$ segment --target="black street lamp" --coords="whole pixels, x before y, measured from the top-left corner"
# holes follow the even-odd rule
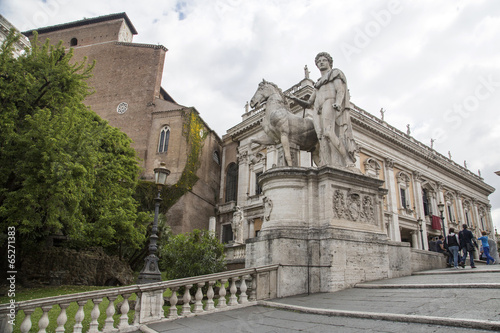
[[[161,281],[161,273],[158,266],[158,257],[156,256],[157,248],[157,240],[159,208],[161,200],[161,189],[166,184],[167,177],[171,172],[165,168],[165,163],[161,162],[159,168],[154,168],[155,182],[157,186],[157,196],[155,199],[155,212],[152,230],[151,232],[149,248],[149,255],[145,259],[145,264],[138,277],[137,283],[142,284]]]
[[[444,222],[444,214],[443,216],[444,210],[444,205],[441,201],[438,205],[438,208],[440,212],[441,216],[440,216],[441,218],[443,231],[443,235],[446,240],[446,234]]]
[[[417,221],[419,226],[419,229],[421,237],[422,250],[425,250],[424,240],[423,235],[423,231],[422,227],[423,221],[420,217]]]

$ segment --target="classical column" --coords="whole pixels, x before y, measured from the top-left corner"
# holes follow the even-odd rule
[[[460,191],[456,191],[456,195],[457,201],[458,210],[457,215],[458,213],[458,219],[457,223],[460,225],[464,223],[466,223],[466,219],[465,219],[463,206],[462,201],[462,194]]]
[[[255,219],[252,219],[248,221],[248,234],[247,238],[251,238],[255,237]]]
[[[210,218],[209,216],[209,231],[210,231],[215,233],[216,229],[216,218],[215,216],[211,216]]]
[[[445,206],[445,211],[443,212],[444,220],[444,227],[447,231],[449,228],[449,218],[447,218],[447,214],[446,209],[447,211],[446,202],[444,196],[443,190],[443,186],[441,182],[437,182],[436,186],[437,190],[437,196],[438,204],[442,202]],[[436,214],[440,215],[439,209],[435,211],[438,213]]]
[[[242,205],[242,204],[246,203],[248,193],[249,189],[249,173],[248,156],[248,152],[241,147],[238,150],[239,152],[237,157],[239,170],[238,171],[238,188],[237,201],[238,205]]]
[[[481,229],[479,216],[478,209],[477,204],[478,206],[478,202],[477,200],[473,198],[471,201],[472,205],[472,209],[473,221],[475,221],[475,225],[473,222],[473,225],[474,229]]]
[[[412,242],[412,248],[417,249],[418,249],[418,243],[419,245],[418,238],[418,231],[411,231],[410,234],[411,232]]]
[[[414,184],[415,184],[414,188],[415,206],[415,210],[417,215],[417,219],[422,219],[422,231],[424,242],[425,243],[420,245],[423,250],[428,249],[427,238],[428,240],[427,233],[427,226],[423,204],[422,193],[422,178],[420,172],[414,170],[413,174]]]
[[[389,229],[393,231],[393,234],[390,235],[391,240],[396,241],[401,241],[401,237],[399,225],[399,220],[397,204],[398,202],[398,194],[397,187],[395,183],[394,172],[394,161],[390,158],[386,158],[384,163],[386,172],[386,181],[388,192],[387,198],[388,206],[388,211],[391,216],[390,221],[391,226]]]
[[[493,223],[491,212],[491,208],[492,208],[491,204],[488,204],[486,210],[487,213],[485,217],[488,231],[491,231],[488,237],[490,237],[495,240],[496,240],[495,235],[495,229]]]

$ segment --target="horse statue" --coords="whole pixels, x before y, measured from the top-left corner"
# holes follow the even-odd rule
[[[259,85],[257,90],[251,100],[249,105],[253,108],[266,101],[265,113],[262,124],[265,135],[258,138],[251,139],[251,142],[257,143],[263,145],[273,145],[281,142],[285,154],[286,165],[292,166],[292,159],[290,149],[291,144],[298,146],[301,150],[308,151],[313,153],[313,159],[317,165],[319,159],[318,148],[318,140],[312,118],[304,118],[294,114],[290,110],[284,95],[281,90],[276,84],[263,80]]]

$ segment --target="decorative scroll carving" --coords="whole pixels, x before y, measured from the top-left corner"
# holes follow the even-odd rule
[[[365,160],[364,165],[365,169],[365,173],[366,175],[372,177],[377,178],[379,177],[380,169],[381,169],[380,165],[376,160],[372,158],[369,158]]]
[[[394,168],[394,160],[390,158],[386,158],[385,161],[387,167],[390,168]]]
[[[244,164],[248,162],[248,153],[247,151],[243,151],[237,155],[237,160],[239,164]]]

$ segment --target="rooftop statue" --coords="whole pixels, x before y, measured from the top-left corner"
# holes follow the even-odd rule
[[[319,142],[319,160],[316,164],[320,166],[354,167],[356,159],[354,154],[357,149],[356,143],[353,138],[350,114],[351,104],[346,78],[343,72],[333,67],[333,59],[327,52],[321,52],[316,56],[315,61],[316,65],[321,73],[321,77],[315,84],[315,91],[310,98],[306,101],[294,96],[286,96],[304,107],[313,109],[313,120],[314,126]]]

